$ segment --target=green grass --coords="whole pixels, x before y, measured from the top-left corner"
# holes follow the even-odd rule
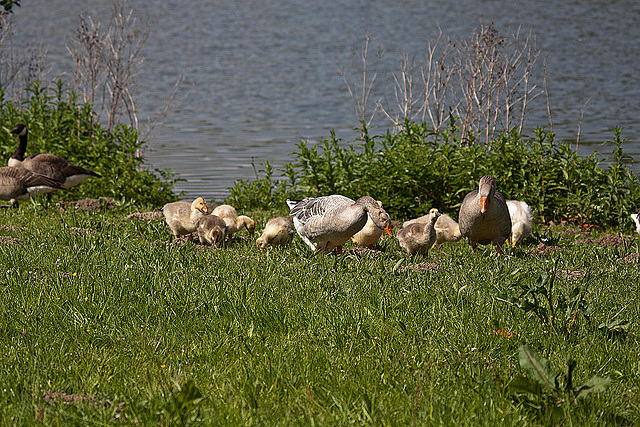
[[[200,424],[287,425],[377,424],[382,425],[535,425],[539,424],[590,425],[640,422],[640,363],[638,332],[640,274],[637,263],[620,263],[627,254],[638,252],[637,238],[621,249],[578,244],[572,236],[545,231],[564,250],[543,256],[526,254],[535,242],[497,257],[493,248],[474,252],[463,242],[430,251],[428,258],[403,256],[395,239],[382,240],[379,253],[313,256],[297,237],[292,246],[260,252],[252,241],[238,239],[226,249],[216,250],[189,243],[174,245],[163,221],[124,220],[125,212],[94,214],[38,208],[24,203],[19,210],[0,210],[0,235],[20,240],[0,242],[0,418],[4,425]],[[606,390],[571,403],[550,394],[539,396],[514,395],[506,388],[512,379],[525,374],[518,362],[518,347],[527,342],[558,372],[565,373],[568,359],[575,359],[574,384],[582,384],[595,375],[613,380]],[[502,300],[514,284],[534,286],[543,273],[556,269],[587,272],[584,276],[555,275],[553,296],[568,295],[575,286],[585,290],[584,301],[590,309],[557,314],[553,328],[534,315]],[[631,321],[627,333],[608,335],[596,326],[609,320]],[[410,263],[433,263],[439,267],[421,271],[404,270]],[[258,214],[260,231],[267,217]]]

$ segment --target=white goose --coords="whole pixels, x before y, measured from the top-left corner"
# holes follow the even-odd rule
[[[73,186],[80,184],[89,177],[100,177],[100,175],[90,170],[74,164],[59,156],[48,153],[39,153],[24,157],[28,139],[28,130],[26,126],[22,124],[18,124],[10,133],[18,135],[20,140],[18,147],[8,162],[8,166],[23,168],[39,174],[47,176],[61,182],[63,188],[68,189]]]
[[[294,227],[304,242],[313,250],[319,252],[329,252],[335,248],[342,254],[342,245],[365,225],[369,215],[376,226],[385,231],[391,236],[391,221],[386,211],[378,205],[372,197],[364,196],[355,201],[342,195],[332,195],[313,198],[306,198],[295,205],[291,210],[290,214],[293,218]]]
[[[513,246],[520,244],[531,234],[533,221],[533,215],[530,207],[525,201],[508,200],[506,202],[509,212],[512,225],[510,239]]]
[[[166,221],[172,232],[175,238],[195,232],[197,228],[197,223],[199,219],[208,213],[208,209],[204,198],[198,197],[191,203],[185,201],[181,201],[165,204],[162,210]]]

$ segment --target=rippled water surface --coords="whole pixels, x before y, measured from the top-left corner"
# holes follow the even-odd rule
[[[501,32],[533,33],[542,52],[539,63],[547,56],[548,85],[554,130],[560,138],[574,140],[581,122],[581,140],[596,143],[612,138],[614,125],[624,126],[623,136],[629,140],[627,151],[640,159],[640,42],[640,1],[509,1],[465,0],[454,2],[436,0],[381,2],[369,0],[281,1],[167,1],[128,1],[139,19],[149,19],[152,30],[143,50],[145,61],[139,77],[140,92],[137,105],[141,117],[153,117],[163,109],[183,68],[186,78],[168,115],[150,144],[147,161],[155,168],[172,168],[184,181],[176,186],[188,199],[198,195],[221,200],[236,179],[253,178],[252,159],[258,166],[267,159],[277,166],[291,160],[290,154],[299,141],[325,139],[334,128],[338,137],[348,140],[355,137],[356,115],[339,70],[343,68],[355,77],[353,48],[361,48],[367,35],[371,38],[371,63],[379,46],[385,53],[379,79],[398,66],[399,52],[422,57],[427,40],[437,37],[439,25],[446,37],[468,37],[482,23],[494,23]],[[43,46],[47,49],[52,78],[72,71],[72,61],[66,47],[78,26],[80,13],[108,22],[109,2],[93,0],[32,0],[17,8],[13,18],[16,25],[15,46]],[[529,105],[528,129],[549,124],[545,100],[541,96]],[[389,124],[378,115],[375,129],[382,132]]]

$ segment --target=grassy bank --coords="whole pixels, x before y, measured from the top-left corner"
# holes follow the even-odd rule
[[[230,247],[216,250],[187,242],[174,245],[162,220],[124,220],[125,212],[89,213],[51,208],[40,212],[26,202],[19,210],[0,210],[0,317],[0,416],[4,424],[191,424],[252,424],[519,425],[557,422],[580,425],[640,422],[640,363],[636,320],[639,316],[637,242],[629,230],[627,243],[614,247],[579,241],[599,237],[546,228],[544,234],[551,246],[542,251],[534,240],[497,258],[494,250],[473,251],[462,241],[431,252],[428,258],[411,259],[401,253],[395,239],[384,240],[374,252],[313,256],[297,237],[291,247],[261,252],[242,233]],[[550,362],[562,389],[569,359],[576,362],[569,391],[543,389],[517,394],[512,379],[531,375],[519,365],[519,347],[525,343]],[[605,390],[577,399],[572,391],[595,375],[612,380]],[[549,287],[552,276],[551,307],[540,289]],[[260,231],[267,214],[256,214]],[[529,286],[529,296],[520,295]]]

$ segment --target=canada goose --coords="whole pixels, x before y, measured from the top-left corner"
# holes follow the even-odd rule
[[[182,235],[189,234],[195,232],[197,227],[197,221],[203,216],[209,212],[206,204],[204,198],[198,197],[191,203],[184,201],[173,202],[165,204],[162,210],[167,224],[176,238]]]
[[[511,231],[511,242],[513,246],[520,243],[520,244],[531,234],[533,221],[533,215],[531,209],[527,203],[523,201],[510,200],[506,201],[509,212],[512,226]]]
[[[636,213],[630,215],[631,217],[634,221],[636,225],[636,230],[639,235],[640,233],[640,219],[639,217],[640,211]]]
[[[363,228],[369,215],[376,226],[384,230],[391,236],[391,221],[386,211],[378,205],[374,199],[368,196],[361,197],[356,201],[341,195],[331,195],[314,198],[306,198],[295,205],[291,210],[290,214],[293,218],[294,226],[301,238],[312,250],[320,252],[329,252],[337,247],[338,253],[342,253],[342,246],[350,237]]]
[[[211,214],[212,215],[205,215],[199,218],[197,222],[197,230],[199,239],[201,244],[205,244],[218,246],[225,242],[227,231],[226,224],[223,219],[215,215]]]
[[[436,234],[436,238],[434,246],[438,246],[445,242],[458,242],[462,237],[458,223],[446,214],[440,214],[435,223],[434,227]],[[403,223],[403,228],[417,222],[426,222],[429,214],[414,219]]]
[[[436,241],[436,232],[434,226],[440,214],[437,209],[432,208],[427,215],[425,222],[414,222],[398,231],[397,236],[400,245],[409,255],[422,254],[427,254],[429,249]]]
[[[511,232],[511,222],[508,209],[503,195],[496,190],[496,182],[494,176],[486,175],[479,180],[479,188],[468,193],[464,198],[458,216],[460,231],[475,251],[478,244],[484,245],[491,244],[496,245],[498,253],[501,253],[501,246],[509,236]]]
[[[218,216],[224,220],[227,226],[227,235],[228,239],[231,239],[233,235],[238,232],[244,227],[249,232],[250,236],[254,236],[255,226],[255,222],[247,216],[243,215],[238,216],[235,208],[230,205],[219,205],[213,210],[212,214]]]
[[[18,200],[28,200],[30,195],[45,194],[58,189],[62,189],[61,182],[47,176],[41,175],[22,168],[10,167],[0,167],[0,199],[10,201],[12,207],[18,207]]]
[[[270,219],[267,223],[260,237],[256,240],[256,244],[262,251],[267,245],[276,246],[286,245],[291,242],[295,233],[295,229],[293,223],[293,218],[289,216],[285,217],[278,217]]]
[[[8,162],[8,166],[20,167],[55,179],[61,182],[63,188],[68,189],[81,183],[91,176],[100,177],[98,174],[90,170],[76,165],[59,156],[48,153],[39,153],[24,157],[28,139],[28,130],[26,126],[22,124],[18,124],[10,133],[18,135],[20,140],[18,147]]]
[[[350,238],[356,247],[364,247],[371,248],[375,244],[376,244],[382,235],[383,230],[377,227],[369,215],[368,214],[368,219],[363,228]],[[382,207],[382,203],[380,201],[376,201],[379,206]]]

